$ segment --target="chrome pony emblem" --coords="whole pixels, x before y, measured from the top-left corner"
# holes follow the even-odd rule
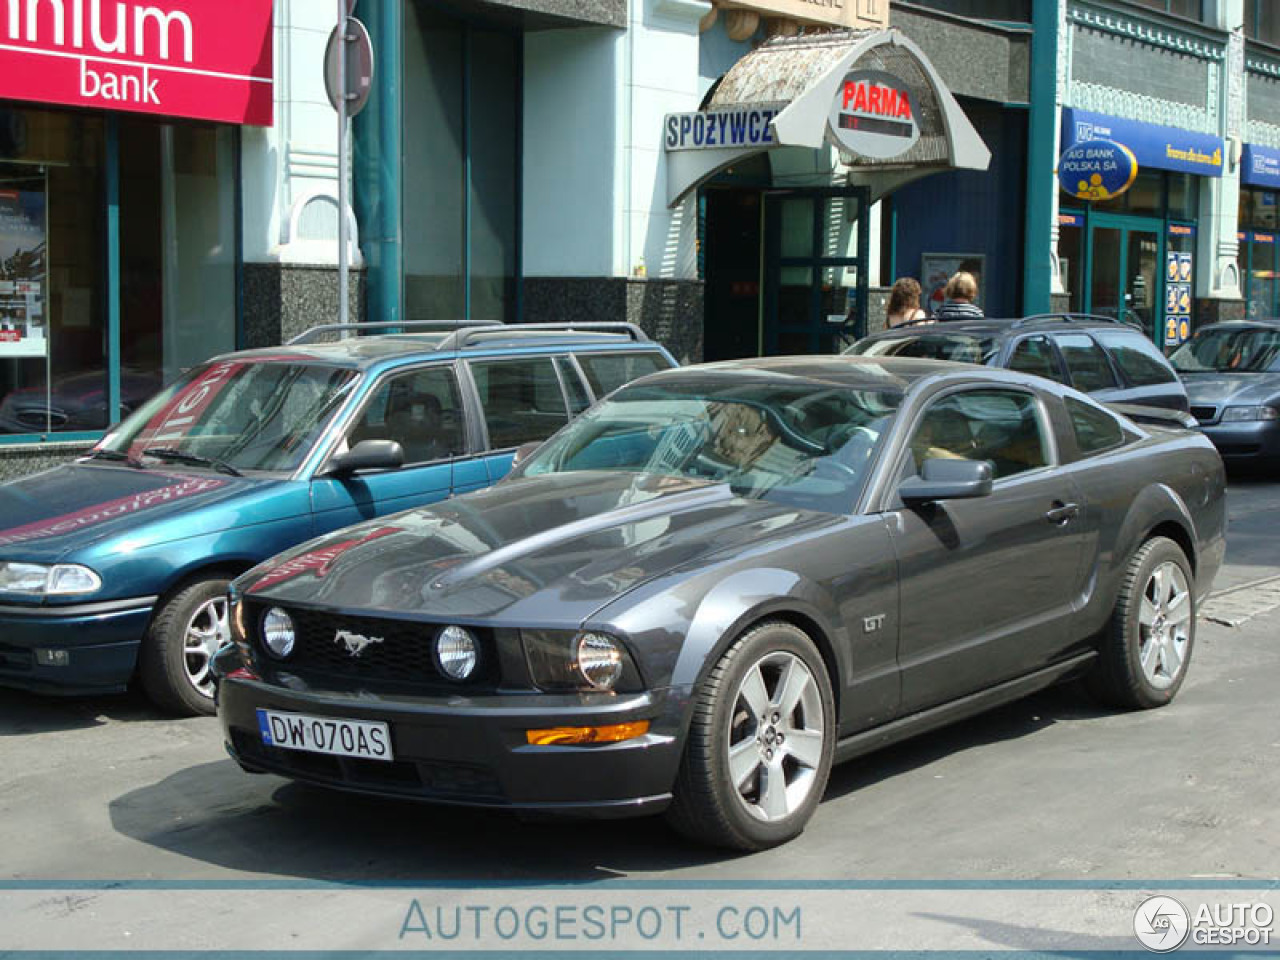
[[[360,656],[365,649],[375,644],[383,643],[384,639],[380,637],[368,637],[343,630],[338,630],[335,635],[334,642],[343,645],[348,655],[354,658]]]

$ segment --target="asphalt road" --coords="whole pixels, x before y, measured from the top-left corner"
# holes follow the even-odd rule
[[[0,877],[13,880],[235,880],[258,879],[469,883],[480,880],[584,882],[604,878],[800,881],[856,879],[1098,879],[1204,877],[1272,878],[1280,872],[1280,663],[1280,612],[1272,611],[1233,629],[1202,621],[1189,679],[1171,708],[1132,715],[1100,710],[1074,688],[1059,689],[838,768],[816,817],[803,837],[779,850],[736,858],[681,842],[658,821],[529,824],[504,815],[350,797],[241,773],[223,752],[215,720],[166,721],[135,696],[63,701],[0,691]],[[1232,484],[1228,564],[1216,586],[1234,586],[1280,575],[1280,486],[1255,481]]]

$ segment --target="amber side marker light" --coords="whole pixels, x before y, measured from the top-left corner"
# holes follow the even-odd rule
[[[618,742],[642,736],[648,732],[651,721],[641,720],[632,722],[602,726],[574,727],[566,726],[543,729],[526,730],[527,742],[532,745],[567,745]]]

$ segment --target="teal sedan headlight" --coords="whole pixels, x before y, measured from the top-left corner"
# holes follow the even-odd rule
[[[70,596],[88,594],[98,591],[102,585],[101,579],[95,571],[79,564],[63,564],[49,565],[7,561],[0,561],[0,592],[41,596]]]
[[[1230,406],[1226,407],[1221,417],[1221,422],[1267,421],[1280,419],[1280,410],[1274,407],[1262,405],[1254,406]]]

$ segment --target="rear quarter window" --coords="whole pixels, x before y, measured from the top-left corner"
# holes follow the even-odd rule
[[[1140,332],[1114,331],[1095,331],[1093,335],[1108,351],[1127,379],[1135,386],[1157,385],[1176,381],[1176,375],[1169,363],[1151,341]]]
[[[1104,410],[1071,397],[1066,397],[1065,403],[1079,451],[1086,456],[1116,448],[1124,444],[1128,438],[1126,432],[1117,418]]]
[[[1089,336],[1083,333],[1055,334],[1055,339],[1067,366],[1073,387],[1086,393],[1113,388],[1118,386],[1107,356],[1098,344]]]
[[[590,355],[578,354],[577,359],[596,397],[600,398],[634,379],[656,372],[671,368],[666,358],[655,351],[648,352],[596,354]]]

